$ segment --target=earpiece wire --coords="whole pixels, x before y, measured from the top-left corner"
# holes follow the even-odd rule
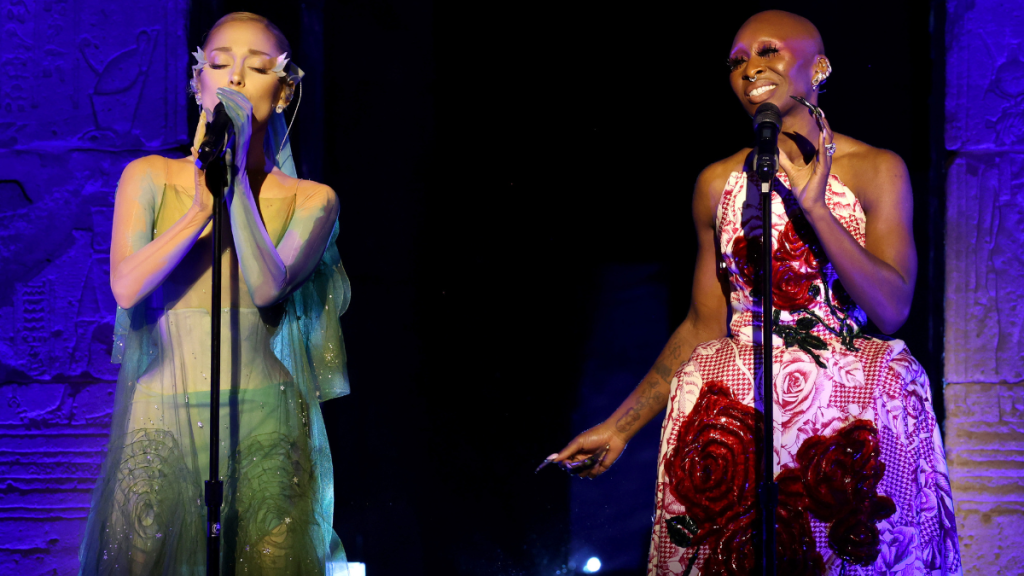
[[[279,162],[280,153],[281,154],[285,145],[288,141],[288,136],[292,127],[294,123],[297,112],[301,103],[302,93],[302,85],[303,84],[299,83],[299,94],[297,102],[296,107],[293,112],[292,118],[290,121],[287,129],[276,156]]]

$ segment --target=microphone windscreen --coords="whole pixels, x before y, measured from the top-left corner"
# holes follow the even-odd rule
[[[781,113],[779,107],[770,102],[765,102],[756,109],[754,117],[754,126],[755,128],[763,122],[769,122],[781,127]]]

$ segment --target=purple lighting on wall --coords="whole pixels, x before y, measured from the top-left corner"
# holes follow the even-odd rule
[[[1024,340],[1024,259],[1020,250],[1024,218],[1024,62],[1020,59],[1024,41],[1024,3],[989,0],[953,0],[947,3],[946,48],[946,146],[952,158],[947,175],[945,396],[946,410],[946,446],[965,574],[1017,574],[1024,563]]]
[[[130,160],[151,153],[173,155],[172,148],[186,142],[187,1],[163,1],[5,0],[0,5],[0,66],[5,78],[0,90],[0,298],[0,574],[76,574],[78,545],[107,439],[117,365],[109,363],[115,305],[109,287],[108,257],[113,196],[121,170]]]

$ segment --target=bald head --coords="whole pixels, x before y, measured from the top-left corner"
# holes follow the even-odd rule
[[[779,10],[769,10],[753,15],[743,24],[734,39],[734,46],[738,43],[752,37],[770,38],[787,41],[787,43],[799,43],[815,54],[824,54],[824,47],[819,31],[808,19],[792,13]]]
[[[730,81],[733,90],[749,114],[753,114],[760,104],[771,100],[784,114],[798,106],[789,96],[797,96],[817,104],[818,88],[831,72],[831,66],[824,54],[822,39],[816,27],[805,18],[785,11],[771,10],[755,14],[743,24],[735,36],[729,55]]]

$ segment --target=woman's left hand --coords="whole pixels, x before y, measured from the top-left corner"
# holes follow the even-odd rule
[[[217,89],[217,97],[223,103],[234,128],[236,144],[233,161],[240,174],[245,174],[247,154],[252,132],[252,104],[244,95],[237,91],[223,87]]]
[[[833,143],[834,136],[825,117],[821,116],[818,120],[819,134],[816,152],[812,161],[802,167],[798,167],[791,162],[785,152],[780,149],[779,154],[780,165],[788,177],[791,191],[805,214],[824,208],[828,210],[825,204],[825,194],[827,182],[831,171],[832,158],[825,147]]]

